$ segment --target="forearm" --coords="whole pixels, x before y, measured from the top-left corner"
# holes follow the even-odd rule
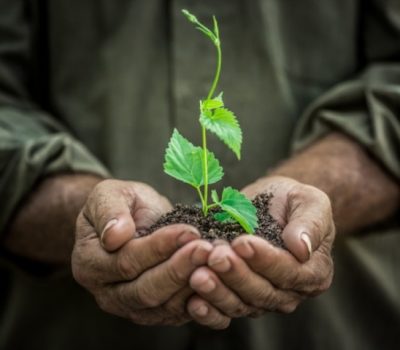
[[[339,232],[350,232],[375,223],[387,218],[399,208],[400,198],[400,184],[389,174],[358,144],[343,134],[333,133],[322,139],[288,160],[273,170],[271,174],[291,177],[301,182],[312,185],[324,191],[330,197],[333,209],[335,221]]]
[[[19,209],[10,224],[4,239],[4,245],[6,249],[17,255],[43,262],[52,263],[69,263],[74,240],[75,222],[79,212],[85,202],[87,197],[95,185],[102,179],[93,175],[79,174],[53,176],[45,179],[38,184]]]

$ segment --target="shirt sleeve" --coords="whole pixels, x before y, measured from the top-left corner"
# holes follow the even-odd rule
[[[363,40],[365,44],[364,50],[368,63],[364,70],[353,79],[340,83],[321,96],[308,107],[300,119],[294,134],[293,150],[298,151],[319,138],[334,130],[340,131],[350,136],[362,145],[396,177],[400,179],[400,7],[388,6],[389,2],[384,2],[375,1],[375,17],[366,22],[365,27],[361,29],[365,36]]]
[[[0,233],[3,232],[12,214],[20,202],[30,191],[36,182],[41,178],[51,174],[62,172],[77,172],[92,173],[104,177],[109,176],[106,168],[90,153],[86,147],[72,136],[65,127],[49,114],[37,107],[30,96],[29,89],[30,39],[31,31],[27,20],[28,16],[26,6],[27,2],[19,0],[0,0],[0,199]]]

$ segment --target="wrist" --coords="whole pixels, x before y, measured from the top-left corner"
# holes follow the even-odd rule
[[[400,188],[395,179],[383,169],[377,161],[370,156],[364,148],[355,141],[343,134],[333,133],[311,145],[306,149],[289,159],[270,172],[270,176],[284,176],[292,178],[302,183],[314,186],[326,193],[331,200],[335,222],[339,232],[350,232],[378,222],[387,218],[399,207]]]
[[[68,263],[74,240],[75,221],[89,194],[94,187],[103,178],[87,174],[61,174],[48,177],[39,182],[18,209],[10,223],[4,242],[5,247],[14,254],[42,262],[53,263]]]

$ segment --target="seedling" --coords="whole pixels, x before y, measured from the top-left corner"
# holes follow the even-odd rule
[[[235,114],[224,106],[222,92],[215,96],[215,92],[219,81],[222,63],[221,43],[217,19],[213,16],[213,30],[199,22],[197,18],[186,10],[181,10],[187,19],[212,42],[216,49],[217,55],[217,62],[215,74],[211,87],[205,99],[200,101],[200,116],[199,120],[201,128],[202,147],[195,146],[175,129],[167,147],[165,156],[164,171],[169,175],[195,188],[200,198],[203,214],[207,216],[211,208],[219,207],[220,211],[214,214],[215,219],[222,222],[237,221],[247,233],[253,233],[258,224],[256,209],[250,200],[237,190],[230,187],[224,188],[220,199],[215,189],[210,192],[213,203],[209,204],[209,185],[220,181],[223,176],[223,169],[214,154],[207,149],[207,130],[213,133],[232,150],[240,161],[242,138],[242,132]]]

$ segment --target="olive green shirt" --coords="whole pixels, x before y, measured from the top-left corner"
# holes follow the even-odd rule
[[[219,87],[229,108],[238,116],[245,137],[240,163],[217,139],[210,139],[210,146],[225,168],[224,184],[240,188],[259,177],[296,149],[300,149],[333,130],[339,130],[355,138],[395,177],[400,178],[400,2],[396,0],[303,0],[223,0],[71,1],[0,0],[0,233],[5,236],[11,215],[37,182],[47,175],[62,172],[85,172],[146,182],[174,201],[194,202],[197,194],[165,175],[162,170],[164,150],[174,127],[194,143],[199,144],[198,102],[208,92],[215,65],[213,47],[181,16],[180,9],[188,8],[207,24],[213,14],[218,18],[222,37],[223,69]],[[175,348],[256,349],[272,348],[297,349],[390,349],[398,338],[393,331],[400,328],[400,278],[396,269],[400,262],[400,232],[398,219],[366,234],[338,242],[336,250],[336,278],[331,290],[315,300],[308,302],[291,316],[270,314],[259,320],[238,321],[226,332],[212,332],[193,325],[180,328],[134,326],[99,311],[93,300],[74,283],[69,273],[55,273],[4,252],[0,261],[0,349],[69,349],[77,345],[97,348],[163,348],[171,341]]]

